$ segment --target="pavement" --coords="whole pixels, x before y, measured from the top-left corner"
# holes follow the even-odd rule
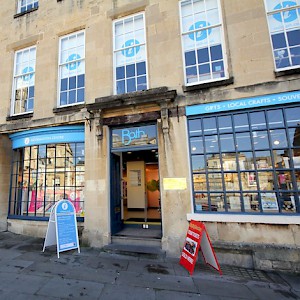
[[[150,300],[199,299],[203,300],[256,299],[273,300],[300,299],[300,276],[288,274],[268,272],[221,265],[223,275],[212,269],[199,260],[192,276],[179,264],[179,259],[173,259],[162,257],[153,257],[136,254],[131,256],[105,252],[104,250],[81,246],[80,252],[73,250],[60,253],[60,258],[57,258],[56,247],[52,246],[42,252],[44,239],[18,235],[8,232],[0,232],[0,299],[12,300],[29,299],[89,299]]]

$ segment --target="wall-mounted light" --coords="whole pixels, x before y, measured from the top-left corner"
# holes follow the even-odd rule
[[[279,140],[275,140],[273,143],[275,144],[273,145],[277,145],[276,146],[280,144],[280,141]]]

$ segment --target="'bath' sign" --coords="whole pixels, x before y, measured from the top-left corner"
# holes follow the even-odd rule
[[[47,231],[44,244],[43,251],[44,252],[46,247],[57,244],[57,254],[59,259],[59,253],[65,251],[74,249],[78,249],[78,253],[80,253],[78,234],[77,228],[76,215],[74,205],[68,200],[61,200],[55,204],[51,210]]]

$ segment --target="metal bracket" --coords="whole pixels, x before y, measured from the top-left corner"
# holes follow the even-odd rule
[[[166,105],[162,105],[161,108],[161,112],[162,128],[163,134],[168,134],[169,132],[169,113],[168,109]]]

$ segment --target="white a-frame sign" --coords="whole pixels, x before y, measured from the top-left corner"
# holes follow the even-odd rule
[[[60,200],[52,207],[49,220],[48,225],[47,231],[44,243],[43,252],[47,246],[57,245],[57,253],[59,259],[59,252],[67,251],[73,249],[78,249],[78,253],[80,253],[76,216],[74,205],[68,200]]]

